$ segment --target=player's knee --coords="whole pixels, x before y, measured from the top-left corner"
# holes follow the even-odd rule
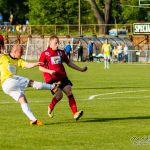
[[[40,82],[34,81],[32,87],[33,85],[33,88],[38,90],[42,89],[42,82]]]
[[[56,95],[56,99],[59,101],[63,98],[63,94],[61,93],[60,93]]]
[[[67,97],[68,96],[72,95],[72,90],[70,89],[69,88],[66,92]]]
[[[33,80],[29,80],[28,86],[30,87],[34,87],[33,86],[34,81]]]

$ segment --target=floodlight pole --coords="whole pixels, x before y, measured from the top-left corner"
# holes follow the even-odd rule
[[[81,34],[81,11],[80,0],[78,0],[78,8],[79,6],[78,10],[79,8],[78,13],[78,25],[79,37]]]

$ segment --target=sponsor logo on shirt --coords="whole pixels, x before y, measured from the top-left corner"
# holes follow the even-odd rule
[[[52,64],[61,64],[61,57],[59,56],[53,56],[55,57],[51,57],[51,60]]]

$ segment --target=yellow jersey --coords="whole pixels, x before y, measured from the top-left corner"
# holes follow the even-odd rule
[[[14,75],[16,75],[19,68],[24,68],[26,63],[26,61],[22,59],[17,59],[13,58],[8,54],[4,54],[0,55],[0,72],[1,80],[1,84],[8,78]]]
[[[110,55],[111,47],[111,45],[109,44],[103,44],[102,47],[103,54],[108,55]]]

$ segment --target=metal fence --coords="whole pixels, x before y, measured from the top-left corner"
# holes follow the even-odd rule
[[[129,50],[128,53],[128,62],[130,63],[134,62],[145,63],[150,62],[150,50]]]
[[[20,34],[25,35],[23,34],[32,35],[46,35],[55,34],[59,36],[64,36],[69,35],[74,36],[85,35],[89,36],[94,35],[101,35],[103,31],[104,27],[107,31],[106,34],[115,34],[113,35],[120,34],[133,34],[132,25],[133,24],[81,24],[80,26],[78,25],[71,25],[67,24],[65,25],[0,25],[0,33],[3,34],[13,35]]]
[[[24,53],[23,58],[27,60],[38,60],[42,51],[46,49],[47,45],[45,40],[43,43],[38,43],[40,44],[35,43],[31,42],[33,43],[22,44],[22,45],[24,49]],[[150,50],[128,50],[128,63],[145,63],[150,62]],[[73,49],[72,53],[72,57],[71,58],[76,61],[78,56],[78,54],[76,50],[77,49]],[[8,54],[14,44],[6,44],[6,51]],[[102,57],[100,58],[97,57],[96,61],[103,61],[103,58]],[[84,49],[84,54],[86,54],[87,49]],[[76,47],[76,44],[73,45]],[[86,57],[86,55],[83,56]],[[64,42],[63,40],[62,42]]]

